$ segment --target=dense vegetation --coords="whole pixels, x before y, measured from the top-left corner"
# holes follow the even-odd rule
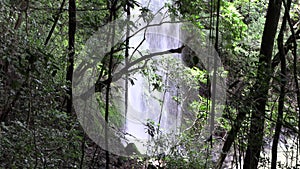
[[[126,157],[111,153],[91,139],[82,127],[76,115],[72,98],[73,94],[72,86],[74,69],[81,66],[78,61],[82,51],[85,51],[87,40],[106,25],[114,21],[125,21],[130,18],[133,11],[138,11],[138,15],[146,22],[150,22],[156,13],[136,0],[58,0],[54,1],[46,0],[31,1],[27,0],[0,0],[0,7],[0,159],[0,168],[218,168],[242,168],[246,169],[265,168],[300,168],[300,98],[299,79],[300,69],[298,56],[300,52],[298,45],[300,37],[300,2],[296,0],[272,0],[268,1],[248,0],[225,1],[183,0],[172,0],[164,5],[170,16],[192,24],[204,36],[208,35],[208,42],[213,45],[219,56],[224,68],[223,73],[227,75],[226,84],[227,97],[221,117],[216,120],[215,129],[209,138],[201,138],[200,135],[210,115],[211,104],[214,97],[210,89],[214,82],[206,69],[202,67],[198,60],[191,57],[193,63],[183,67],[173,67],[174,70],[182,69],[183,74],[172,77],[174,81],[180,78],[188,85],[198,84],[199,100],[194,101],[189,105],[189,111],[197,112],[195,121],[188,121],[186,125],[191,126],[180,135],[181,140],[166,153],[159,152],[158,147],[168,146],[170,139],[158,137],[161,125],[149,120],[145,127],[149,136],[159,138],[155,143],[147,145],[153,156],[141,156],[134,144],[128,144],[124,150],[132,156]],[[129,36],[128,31],[137,27],[134,22],[120,22],[123,26],[121,30],[108,29],[114,33],[100,35],[111,49],[103,56],[95,56],[103,59],[97,61],[97,80],[94,84],[100,113],[104,121],[120,129],[125,122],[118,111],[117,105],[110,100],[112,90],[118,90],[112,82],[117,66],[129,63],[130,41],[135,37]],[[140,71],[148,80],[151,85],[151,91],[163,91],[166,87],[161,76],[157,72],[157,68],[170,65],[177,65],[176,59],[165,59],[163,63],[143,59],[136,65],[142,65]],[[183,45],[163,53],[148,51],[144,53],[140,52],[141,57],[171,53],[183,53],[188,47]],[[122,33],[126,35],[123,42],[114,45],[114,38]],[[135,78],[127,80],[125,85],[137,83]],[[181,98],[174,95],[173,99],[179,102]],[[184,28],[187,32],[191,27]],[[105,143],[109,141],[105,136]]]

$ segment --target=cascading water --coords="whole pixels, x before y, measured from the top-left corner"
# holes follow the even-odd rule
[[[155,139],[160,134],[164,135],[171,134],[174,138],[177,132],[182,130],[192,124],[185,124],[185,119],[195,120],[195,115],[186,108],[188,104],[196,98],[198,94],[197,88],[192,87],[200,84],[186,83],[184,69],[189,69],[181,63],[180,56],[175,54],[167,55],[164,51],[171,49],[175,49],[181,46],[180,39],[197,54],[210,74],[212,69],[213,61],[218,61],[216,68],[220,71],[214,73],[221,75],[223,69],[220,61],[216,53],[208,45],[208,50],[203,43],[196,41],[202,38],[197,31],[193,31],[193,24],[184,25],[189,28],[189,37],[193,37],[191,43],[180,38],[182,33],[179,24],[161,24],[161,21],[169,21],[165,10],[160,10],[163,5],[164,1],[153,1],[149,4],[145,1],[140,2],[145,6],[149,6],[154,13],[159,10],[161,15],[156,14],[153,21],[150,13],[148,17],[143,16],[136,22],[138,29],[144,29],[136,34],[137,30],[133,31],[133,35],[130,39],[130,44],[131,54],[135,53],[135,56],[129,58],[129,63],[137,63],[135,61],[146,56],[150,53],[161,52],[164,54],[158,55],[149,60],[135,66],[130,67],[130,71],[147,62],[144,73],[141,69],[129,73],[129,80],[132,84],[129,83],[128,89],[124,88],[124,80],[119,80],[128,69],[119,68],[113,75],[111,95],[112,104],[120,109],[121,113],[124,108],[124,90],[128,90],[128,110],[122,115],[126,118],[125,126],[121,127],[125,133],[125,141],[120,138],[123,133],[118,130],[111,122],[106,123],[104,119],[103,107],[99,106],[99,100],[97,100],[104,92],[95,91],[97,81],[100,73],[98,67],[104,57],[116,43],[122,43],[124,39],[117,35],[124,33],[124,22],[119,20],[103,27],[87,41],[85,48],[81,53],[76,60],[75,69],[73,73],[73,101],[78,119],[88,136],[96,143],[104,149],[119,155],[128,155],[120,141],[126,145],[129,143],[135,143],[143,154],[147,153],[147,145],[148,141],[155,141],[151,135],[155,134]],[[220,108],[216,108],[216,113],[222,114],[222,105],[225,105],[226,87],[224,83],[225,80],[217,76],[215,93],[217,102]],[[291,143],[293,138],[286,138],[286,143],[280,143],[280,146],[288,148],[289,153],[293,157],[296,153],[295,146]],[[110,31],[112,27],[117,29],[115,44],[107,44],[107,35]],[[150,119],[155,125],[159,124],[159,134],[149,132],[151,125],[146,126]],[[288,156],[283,153],[283,147],[278,150],[278,161],[284,161],[284,158]],[[168,142],[155,142],[161,143],[162,151],[165,151],[173,145]],[[160,79],[158,84],[152,83],[154,78]],[[139,7],[134,14],[134,10],[133,15],[140,15]],[[147,21],[142,21],[150,18],[151,24],[147,26]],[[203,141],[197,138],[197,142],[192,148]],[[108,133],[104,132],[106,128],[106,124],[109,124]],[[109,117],[115,117],[121,114],[117,111],[116,115]],[[118,85],[123,86],[120,90]],[[122,26],[114,27],[118,24]],[[203,126],[201,133],[205,128]],[[143,45],[139,46],[142,41]],[[157,24],[156,28],[153,24]],[[101,80],[106,80],[105,77]]]
[[[174,144],[178,133],[183,131],[192,125],[198,112],[196,110],[192,111],[187,108],[190,103],[198,99],[199,90],[197,88],[199,84],[192,75],[188,76],[186,72],[191,71],[188,67],[184,66],[180,55],[175,53],[183,49],[182,43],[191,48],[205,67],[211,73],[213,62],[217,58],[215,53],[202,42],[200,34],[197,28],[194,28],[192,24],[185,23],[184,26],[188,28],[188,33],[181,29],[182,24],[174,23],[169,16],[166,9],[161,9],[164,5],[164,1],[141,1],[142,7],[135,8],[132,12],[130,21],[124,23],[124,19],[117,20],[104,26],[87,41],[85,49],[81,53],[76,62],[75,72],[73,74],[74,79],[73,86],[73,99],[74,105],[79,121],[90,138],[103,148],[115,154],[123,155],[127,155],[125,146],[130,143],[134,143],[138,148],[142,154],[150,154],[162,152],[167,152]],[[124,41],[124,26],[128,23],[135,26],[131,26],[128,63],[119,64],[112,75],[109,101],[111,106],[108,114],[105,110],[102,103],[105,101],[104,92],[100,87],[105,85],[107,80],[105,76],[99,79],[100,72],[98,63],[105,64],[105,57],[109,53],[113,46],[120,46]],[[219,105],[223,104],[225,92],[220,79],[216,89],[216,100],[220,100]],[[124,115],[124,126],[117,125],[123,120],[113,119]],[[114,44],[107,43],[108,38],[114,37]],[[204,142],[205,137],[201,137],[197,141]],[[114,36],[110,36],[111,30],[115,30]],[[217,67],[221,67],[221,61],[217,59],[218,62]],[[151,147],[159,145],[151,153]],[[109,115],[107,124],[104,115]],[[145,6],[150,8],[151,12],[144,8]],[[222,112],[221,108],[218,112]]]
[[[136,144],[140,151],[146,152],[145,143],[155,135],[158,129],[161,133],[166,134],[175,133],[180,129],[181,119],[182,105],[173,98],[179,98],[179,81],[175,81],[174,73],[177,70],[173,70],[173,74],[169,71],[177,67],[167,62],[169,58],[175,58],[176,62],[173,63],[179,64],[176,69],[182,69],[183,66],[180,61],[180,56],[177,54],[161,55],[151,60],[155,70],[151,72],[163,83],[155,85],[160,85],[156,89],[154,85],[149,83],[149,78],[139,72],[138,72],[128,77],[133,79],[133,84],[128,87],[128,105],[125,130],[128,135],[127,139]],[[135,47],[131,50],[131,54],[139,46],[138,50],[145,53],[145,51],[153,53],[179,48],[181,44],[178,39],[180,30],[179,25],[166,24],[159,26],[149,27],[145,34],[141,34],[141,36],[131,39],[130,47]],[[142,6],[148,6],[151,11],[155,14],[156,12],[156,19],[152,20],[151,25],[160,23],[169,19],[167,16],[166,9],[161,9],[165,6],[165,1],[146,1],[141,1]],[[139,45],[143,38],[145,38],[145,42],[140,46]],[[151,127],[157,127],[155,130],[151,131]],[[159,92],[158,88],[162,88]],[[173,35],[171,37],[167,35]]]

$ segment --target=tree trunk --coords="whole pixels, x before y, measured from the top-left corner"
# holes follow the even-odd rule
[[[265,108],[268,97],[269,84],[271,77],[272,70],[271,66],[271,62],[273,47],[279,19],[280,15],[282,0],[270,0],[269,3],[262,40],[259,59],[259,64],[257,73],[256,82],[254,86],[255,91],[252,100],[253,104],[250,129],[248,141],[248,145],[244,162],[244,169],[257,169],[260,156],[261,149],[263,145],[264,128],[265,118]]]
[[[281,65],[281,75],[280,73],[281,79],[280,94],[279,98],[278,109],[277,124],[276,122],[275,132],[273,140],[272,149],[272,154],[271,169],[276,169],[277,157],[277,152],[278,146],[281,130],[283,118],[284,96],[285,98],[285,88],[287,80],[286,79],[286,62],[285,55],[286,57],[286,52],[284,49],[283,41],[284,37],[284,31],[286,28],[286,24],[290,6],[291,4],[291,0],[289,0],[287,9],[285,9],[285,13],[283,19],[282,25],[279,33],[277,41],[280,59]]]
[[[244,101],[240,101],[238,112],[239,112],[230,131],[229,132],[222,149],[222,153],[221,153],[217,163],[215,167],[216,169],[220,169],[221,168],[224,161],[225,160],[228,153],[241,127],[242,122],[244,121],[249,111],[249,109],[246,105],[248,105],[248,101],[245,105],[245,100],[249,100],[247,99],[243,99]],[[293,43],[294,39],[298,39],[299,38],[300,30],[298,30],[298,31],[294,33],[294,36],[292,35],[287,39],[284,45],[284,51],[287,53],[291,50],[293,45],[290,45]],[[279,53],[277,53],[274,57],[272,61],[272,73],[279,63],[280,62]],[[253,88],[250,90],[253,91]],[[250,98],[249,95],[248,98]]]
[[[68,9],[69,17],[69,30],[68,34],[69,38],[69,44],[68,51],[69,51],[68,55],[67,72],[66,78],[67,82],[69,82],[67,94],[67,113],[70,114],[72,113],[72,80],[74,65],[75,45],[74,47],[75,41],[76,23],[76,4],[75,0],[69,0],[69,11]]]
[[[107,38],[108,43],[112,44],[111,45],[111,49],[109,57],[108,74],[108,82],[106,86],[105,113],[105,147],[106,169],[108,169],[110,168],[109,163],[110,165],[110,158],[108,148],[109,144],[108,135],[108,131],[109,115],[110,91],[111,84],[112,80],[113,58],[115,56],[113,56],[115,48],[114,46],[115,40],[115,24],[114,24],[110,27],[109,28],[109,34]],[[107,6],[109,10],[110,8],[109,18],[109,22],[111,22],[115,20],[116,18],[116,5],[117,1],[115,0],[111,1],[107,1]]]
[[[129,58],[129,50],[130,46],[129,45],[130,27],[129,23],[130,19],[130,5],[128,0],[127,0],[125,10],[127,16],[126,17],[127,20],[126,31],[125,51],[125,67],[128,66]],[[125,119],[127,118],[128,106],[128,86],[129,84],[128,79],[129,77],[127,72],[126,70],[125,79]],[[128,120],[125,120],[125,124],[124,125],[126,131],[126,121]]]

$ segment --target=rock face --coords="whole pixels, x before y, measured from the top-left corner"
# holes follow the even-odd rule
[[[191,47],[185,46],[182,50],[181,56],[183,64],[186,66],[190,68],[196,67],[203,71],[205,68],[199,57],[199,56],[195,55],[197,54],[190,48]],[[210,92],[210,81],[209,78],[207,84],[200,81],[199,82],[199,93],[196,93],[204,97],[209,98],[210,98],[211,93]]]
[[[196,54],[190,47],[186,46],[182,49],[182,55],[181,53],[182,60],[184,65],[190,68],[194,67],[198,67],[199,69],[204,70],[204,67],[198,56]]]
[[[125,151],[126,151],[128,155],[141,155],[138,149],[134,143],[130,143],[125,147]]]

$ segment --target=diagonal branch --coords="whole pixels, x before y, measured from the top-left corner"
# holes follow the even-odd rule
[[[101,81],[100,78],[96,81],[95,85],[91,87],[86,91],[79,96],[74,96],[75,99],[81,98],[82,99],[86,99],[90,97],[93,93],[94,92],[101,92],[104,87],[109,83],[118,81],[124,75],[130,72],[132,72],[137,70],[140,68],[144,68],[146,64],[148,59],[150,59],[153,57],[166,54],[175,53],[181,53],[182,49],[185,47],[184,45],[180,47],[175,49],[172,49],[164,51],[152,53],[139,58],[131,62],[127,63],[127,65],[119,71],[113,75],[112,76],[112,77]],[[131,68],[134,66],[138,64],[144,61],[146,62],[143,66],[136,68]]]
[[[51,37],[58,22],[60,16],[63,11],[63,7],[65,3],[66,0],[62,0],[61,7],[60,5],[59,12],[57,14],[52,27],[48,35],[44,44],[46,47]]]
[[[293,48],[292,44],[298,39],[300,39],[300,29],[298,29],[295,33],[294,31],[294,35],[292,32],[292,36],[291,34],[285,43],[284,47],[284,51],[288,51],[292,49]],[[280,62],[279,51],[274,57],[272,61],[272,68],[274,71],[275,67],[277,67]]]
[[[117,79],[113,81],[119,80],[118,79],[126,72],[131,70],[128,70],[135,65],[145,60],[147,60],[155,56],[156,56],[172,53],[181,53],[181,52],[184,47],[185,46],[182,46],[176,49],[172,49],[160,52],[151,53],[147,55],[144,55],[144,56],[137,59],[129,63],[117,73],[115,74],[113,78],[115,79]]]

